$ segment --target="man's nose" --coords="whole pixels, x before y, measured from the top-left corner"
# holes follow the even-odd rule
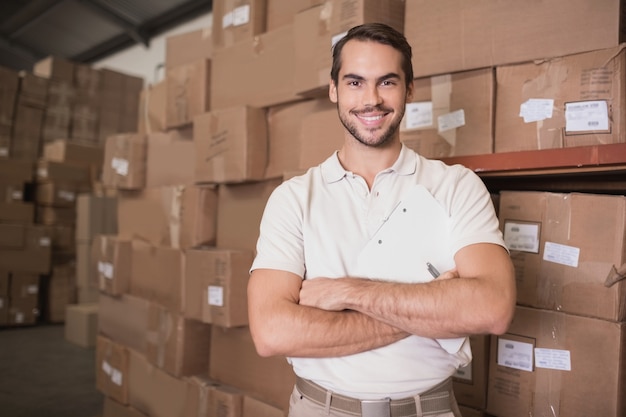
[[[372,86],[365,89],[363,100],[363,104],[366,106],[376,106],[382,103],[382,98],[379,91],[377,86]]]

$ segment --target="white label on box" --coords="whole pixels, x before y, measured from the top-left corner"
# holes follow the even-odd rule
[[[103,361],[101,367],[104,373],[108,375],[111,375],[112,368],[108,362],[107,361]]]
[[[37,169],[37,176],[41,178],[47,178],[48,176],[48,172],[47,168],[42,167]]]
[[[129,162],[126,159],[114,157],[111,162],[111,166],[115,172],[119,175],[123,175],[124,176],[128,175]]]
[[[239,26],[247,24],[250,20],[250,5],[248,4],[235,8],[233,12],[233,26]]]
[[[588,101],[565,103],[566,133],[575,132],[598,131],[609,131],[609,119],[607,101],[599,100],[601,101]]]
[[[456,370],[456,371],[454,375],[455,378],[470,382],[472,382],[473,378],[472,371],[472,363],[470,363]]]
[[[464,110],[460,109],[450,113],[442,115],[438,117],[438,131],[443,132],[465,126],[465,117]]]
[[[26,320],[25,319],[24,313],[20,312],[17,312],[15,315],[15,322],[18,323],[22,323]]]
[[[552,242],[545,242],[544,253],[543,260],[564,265],[574,267],[578,267],[580,252],[580,248],[565,245]]]
[[[433,127],[433,106],[432,102],[418,102],[414,103],[408,103],[406,106],[405,117],[407,129],[413,129],[429,127]]]
[[[233,25],[233,12],[229,12],[225,14],[222,19],[222,26],[223,28],[227,28]]]
[[[223,287],[219,286],[209,286],[208,289],[208,303],[209,305],[222,307],[224,305],[223,298],[224,298],[223,291]]]
[[[34,284],[32,285],[28,285],[26,288],[26,293],[29,294],[33,295],[34,294],[38,294],[38,285]]]
[[[554,100],[552,99],[530,99],[521,104],[519,117],[523,117],[525,123],[535,122],[551,118],[553,114]]]
[[[505,221],[504,228],[504,240],[506,245],[509,250],[519,251],[533,253],[539,253],[539,243],[540,239],[539,232],[539,224],[525,223],[520,223],[512,221]]]
[[[112,279],[113,277],[114,268],[112,263],[99,261],[101,262],[98,262],[98,270],[104,277],[108,279]]]
[[[570,351],[557,349],[535,348],[535,363],[537,368],[543,368],[568,371],[571,371],[571,362]]]
[[[8,157],[9,155],[9,149],[5,147],[0,147],[0,157]]]
[[[112,368],[111,374],[110,376],[113,383],[121,387],[123,378],[122,372],[114,368]]]
[[[47,247],[51,246],[51,238],[49,237],[43,237],[39,239],[39,245],[43,247]]]
[[[11,194],[12,198],[12,199],[17,200],[23,200],[23,192],[20,190],[13,190]]]
[[[58,197],[63,200],[65,200],[71,202],[75,201],[75,193],[73,192],[68,191],[64,190],[60,190],[58,193]]]
[[[520,342],[502,338],[498,338],[498,343],[497,364],[501,366],[532,372],[533,366],[533,345],[529,343]]]

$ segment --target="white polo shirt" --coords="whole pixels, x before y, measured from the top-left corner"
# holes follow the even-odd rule
[[[423,282],[432,279],[425,265],[426,260],[431,262],[442,272],[452,267],[454,254],[462,247],[476,243],[491,243],[504,245],[489,193],[480,179],[471,171],[459,165],[449,166],[441,162],[424,158],[403,145],[399,158],[392,167],[379,173],[369,191],[364,178],[343,169],[336,152],[319,166],[310,169],[303,175],[289,179],[276,188],[269,199],[262,219],[256,257],[251,269],[273,269],[289,271],[307,279],[323,276],[331,278],[350,276],[409,282]],[[321,358],[288,358],[296,374],[338,393],[363,399],[402,398],[424,392],[452,375],[458,367],[465,365],[472,359],[468,339],[462,340],[451,353],[436,340],[412,335],[392,344],[366,352],[341,357]]]

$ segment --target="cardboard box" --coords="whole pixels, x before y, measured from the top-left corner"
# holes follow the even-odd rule
[[[257,355],[248,327],[242,327],[225,329],[219,326],[212,326],[211,347],[211,357],[209,371],[210,377],[224,384],[236,387],[249,394],[271,405],[279,407],[284,410],[288,409],[289,399],[295,383],[295,375],[290,365],[285,358],[279,356],[264,358]]]
[[[213,21],[212,30],[213,46],[215,50],[222,48],[231,46],[241,41],[248,41],[266,32],[267,0],[223,0],[213,5]]]
[[[146,358],[150,363],[174,376],[179,377],[206,374],[209,366],[211,325],[184,317],[178,313],[173,312],[153,302],[149,309],[146,354]]]
[[[55,56],[49,56],[36,62],[33,67],[32,72],[38,76],[50,79],[61,80],[71,84],[74,80],[75,64],[69,60]]]
[[[98,303],[90,303],[88,304],[72,304],[67,306],[65,312],[65,324],[64,328],[65,340],[82,347],[91,348],[96,345],[96,338],[98,330]]]
[[[11,139],[12,134],[11,132],[12,126],[8,125],[0,125],[0,161],[10,157]],[[0,96],[2,93],[0,89]]]
[[[113,399],[111,398],[105,397],[103,406],[102,417],[148,417],[142,413],[130,406],[121,404]]]
[[[110,136],[106,139],[103,170],[102,177],[102,181],[105,186],[121,189],[140,189],[145,186],[146,176],[147,139],[144,134],[130,133],[128,134],[117,134]]]
[[[626,409],[623,392],[625,349],[624,324],[562,313],[518,306],[512,323],[507,334],[492,339],[487,413],[510,416],[546,415],[576,417],[595,415],[610,417],[623,416]],[[597,348],[600,340],[602,345],[601,354]]]
[[[0,222],[4,222],[26,224],[30,224],[34,223],[35,215],[35,205],[32,203],[17,201],[12,201],[7,203],[3,202],[0,202]]]
[[[42,109],[46,107],[48,94],[49,80],[45,78],[37,76],[31,73],[24,72],[20,74],[20,82],[19,99],[20,103],[30,106],[40,108]]]
[[[116,235],[97,235],[94,238],[91,248],[90,264],[95,273],[97,287],[103,292],[113,296],[118,296],[128,292],[130,287],[130,282],[132,270],[132,242],[128,239],[121,238]]]
[[[79,100],[84,101],[90,100],[98,97],[101,90],[101,86],[102,78],[100,70],[92,67],[90,65],[77,63],[74,68],[74,86],[77,88]]]
[[[17,72],[5,67],[0,67],[0,125],[5,126],[11,126],[13,122],[14,118],[15,107],[17,99],[20,79],[18,72]]]
[[[527,3],[473,2],[466,3],[453,0],[433,2],[427,0],[407,0],[405,15],[406,22],[405,35],[413,49],[413,64],[415,77],[420,77],[505,64],[524,62],[617,46],[622,39],[621,0],[606,1],[599,5],[592,0],[550,0],[528,7]]]
[[[5,270],[17,272],[40,274],[45,274],[50,273],[52,252],[50,234],[46,228],[38,225],[20,225],[21,231],[16,236],[21,240],[10,248],[4,248],[0,249],[0,270]]]
[[[82,194],[77,197],[76,204],[77,215],[76,226],[76,240],[82,242],[91,242],[94,236],[101,234],[117,234],[117,198],[110,196],[103,196],[92,194]]]
[[[182,417],[190,417],[209,416],[209,408],[210,398],[215,390],[219,385],[217,382],[211,380],[204,375],[194,375],[183,379],[186,383],[185,408]]]
[[[8,271],[0,271],[0,326],[4,326],[8,324],[9,299],[9,283],[10,277]]]
[[[319,165],[343,146],[345,134],[345,130],[339,119],[336,106],[332,106],[320,110],[305,116],[302,120],[300,139],[299,170],[306,170],[311,167]]]
[[[217,221],[218,226],[216,240],[216,246],[221,249],[242,249],[256,252],[256,243],[258,239],[260,221],[268,199],[271,193],[283,180],[266,180],[254,183],[219,185],[218,190]]]
[[[39,205],[70,208],[75,208],[78,195],[89,192],[91,190],[91,186],[86,184],[74,183],[49,182],[35,184],[35,202]]]
[[[332,0],[324,2],[318,2],[319,6],[304,10],[296,15],[294,22],[294,33],[296,57],[295,72],[295,83],[298,94],[308,97],[314,97],[327,96],[332,62],[332,46],[351,28],[363,23],[378,22],[388,24],[403,33],[404,27],[404,18],[405,0]]]
[[[478,409],[482,409],[486,408],[487,402],[487,386],[489,365],[490,339],[490,335],[471,335],[470,340],[473,360],[470,364],[457,370],[453,377],[453,388],[456,400],[460,404]]]
[[[266,110],[242,106],[213,111],[194,117],[195,169],[195,182],[200,183],[232,183],[259,180],[264,177],[267,161],[268,143]]]
[[[44,225],[62,225],[72,227],[75,225],[76,217],[76,211],[74,207],[56,207],[39,205],[36,209],[36,223]]]
[[[237,417],[242,415],[243,409],[243,404],[244,392],[236,387],[220,384],[212,391],[209,400],[208,415],[222,415],[225,417]]]
[[[21,181],[13,180],[0,180],[0,201],[7,203],[19,202],[23,202],[25,199],[25,189],[27,184]]]
[[[174,186],[175,185],[191,184],[194,182],[195,164],[196,160],[195,151],[195,147],[191,132],[185,131],[171,130],[167,132],[157,132],[146,135],[148,143],[147,150],[146,187]],[[196,131],[195,125],[192,131]]]
[[[182,312],[183,272],[185,261],[185,254],[179,249],[161,246],[154,246],[136,241],[133,246],[129,293],[160,304],[166,307],[173,312]]]
[[[462,405],[459,405],[459,409],[462,417],[490,417],[482,410],[478,410],[470,407],[466,407]]]
[[[243,410],[242,417],[286,417],[287,415],[286,410],[273,406],[257,399],[253,397],[246,395],[243,399]]]
[[[497,67],[497,99],[495,151],[502,152],[622,143],[626,142],[625,128],[626,114],[623,110],[626,106],[625,78],[626,64],[626,44],[619,47],[561,57],[534,63]]]
[[[166,37],[165,42],[165,62],[166,68],[170,68],[191,63],[200,59],[212,59],[213,41],[211,37],[212,28],[208,27]]]
[[[224,327],[244,326],[248,324],[247,293],[247,286],[249,275],[249,270],[254,256],[251,250],[222,250],[214,248],[199,248],[186,251],[186,261],[184,291],[184,312],[185,316]]]
[[[109,397],[122,404],[127,404],[129,395],[129,348],[100,334],[97,336],[96,357],[96,388],[107,397]]]
[[[217,190],[212,186],[187,185],[152,188],[137,192],[122,192],[118,197],[118,233],[122,236],[131,238],[142,239],[156,246],[161,245],[184,249],[200,245],[209,245],[214,243],[216,238],[217,200]]]
[[[42,157],[47,160],[61,163],[64,162],[81,165],[89,165],[100,169],[103,163],[104,157],[103,147],[73,142],[66,139],[59,139],[44,144]]]
[[[266,30],[269,31],[273,30],[285,25],[293,24],[297,14],[304,10],[320,4],[324,1],[320,0],[293,0],[285,3],[284,1],[278,0],[267,0],[267,17]]]
[[[73,263],[70,265],[66,264],[53,266],[51,275],[43,280],[43,291],[45,298],[44,316],[46,321],[50,323],[63,323],[65,320],[67,306],[77,303],[77,291],[75,271],[75,267]]]
[[[406,105],[406,113],[401,125],[400,138],[403,143],[423,156],[429,158],[440,158],[454,156],[488,154],[493,153],[494,134],[493,127],[495,108],[495,83],[494,70],[490,68],[416,79],[414,83],[414,94],[412,102]]]
[[[274,106],[268,109],[267,118],[269,142],[268,162],[265,174],[266,179],[283,177],[285,172],[299,169],[299,158],[294,158],[294,155],[300,155],[302,127],[303,120],[308,116],[323,109],[336,109],[335,105],[326,99],[309,100],[282,105]],[[317,141],[324,140],[320,136]]]
[[[162,81],[149,85],[140,92],[138,122],[137,132],[141,134],[147,134],[164,131],[166,130],[166,123],[167,106],[166,102],[167,92],[167,80]],[[103,117],[101,114],[101,126]]]
[[[35,166],[32,161],[15,159],[0,159],[0,177],[3,181],[12,180],[22,182],[29,182],[33,180],[35,170]]]
[[[182,379],[176,378],[170,375],[166,372],[156,367],[148,362],[145,356],[131,349],[129,357],[129,373],[128,377],[129,391],[129,405],[138,410],[152,417],[163,417],[182,416],[185,408],[186,390],[186,382]]]
[[[14,326],[31,325],[37,323],[41,314],[40,289],[40,278],[37,273],[23,272],[13,272],[10,277],[8,300],[9,298],[8,319],[8,324]]]
[[[166,128],[175,128],[191,124],[195,116],[206,112],[211,109],[211,97],[212,61],[209,59],[201,59],[189,63],[183,64],[173,67],[167,68],[166,73]]]
[[[149,301],[141,298],[126,294],[116,297],[110,296],[106,294],[101,294],[98,301],[99,310],[99,333],[109,338],[114,341],[139,352],[145,352],[147,336]]]
[[[626,262],[626,197],[618,196],[575,193],[570,194],[533,192],[502,192],[500,199],[500,226],[515,266],[518,304],[622,322],[626,317],[626,284],[618,272]]]
[[[39,301],[35,299],[22,299],[18,300],[10,300],[8,312],[8,326],[27,326],[37,324],[40,318],[40,314]]]
[[[15,114],[15,120],[13,126],[13,135],[9,152],[12,157],[18,159],[24,159],[34,161],[39,157],[41,144],[41,135],[44,117],[44,109],[31,106],[18,102]]]
[[[293,25],[288,25],[270,32],[263,33],[253,39],[243,40],[231,46],[214,51],[212,62],[211,89],[211,111],[238,106],[247,106],[261,108],[300,100],[302,98],[296,94],[298,87],[294,84],[295,74],[295,47]],[[254,68],[255,76],[250,77],[250,68]]]
[[[91,186],[93,179],[93,172],[90,167],[83,165],[78,165],[68,162],[58,162],[41,159],[37,161],[36,170],[36,182],[53,182],[79,184],[85,186]]]

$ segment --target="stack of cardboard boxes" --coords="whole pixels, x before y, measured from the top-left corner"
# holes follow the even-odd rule
[[[220,1],[213,6],[213,27],[168,38],[165,80],[143,90],[138,133],[108,137],[103,173],[105,184],[118,190],[118,233],[96,237],[92,246],[100,291],[100,322],[97,351],[99,387],[106,395],[105,416],[134,415],[161,416],[216,415],[218,408],[228,416],[285,415],[294,375],[284,358],[260,358],[255,352],[248,330],[245,289],[265,201],[281,181],[323,161],[344,139],[335,108],[327,99],[331,44],[350,27],[363,22],[382,21],[404,31],[413,47],[416,89],[401,128],[401,141],[431,158],[623,142],[623,51],[620,43],[619,0],[598,6],[586,0],[571,2],[552,0],[532,7],[497,4],[461,5],[456,2],[343,0],[280,2],[276,0]],[[623,197],[503,193],[494,200],[518,271],[518,310],[509,334],[500,337],[472,336],[473,363],[456,373],[453,386],[464,416],[510,416],[553,413],[562,416],[583,416],[601,409],[604,416],[623,416],[624,304],[622,281],[624,257]],[[608,342],[601,359],[590,349],[598,338]],[[593,379],[593,395],[585,395],[579,389]]]
[[[66,305],[77,303],[95,303],[98,292],[86,285],[84,264],[77,264],[77,233],[82,234],[77,203],[83,193],[89,198],[99,180],[104,151],[99,137],[107,132],[118,132],[123,129],[136,130],[139,95],[143,82],[140,78],[108,70],[97,70],[89,66],[50,56],[36,63],[32,72],[15,72],[4,68],[0,69],[0,231],[2,237],[0,245],[0,289],[0,325],[21,325],[34,324],[42,320],[48,322],[65,322]],[[103,101],[101,93],[106,80],[113,76],[125,82],[130,86],[121,94],[127,96],[128,110],[116,104],[116,112],[126,111],[125,125],[117,120],[115,126],[109,128],[99,117]],[[114,87],[108,86],[108,92],[115,91]]]

